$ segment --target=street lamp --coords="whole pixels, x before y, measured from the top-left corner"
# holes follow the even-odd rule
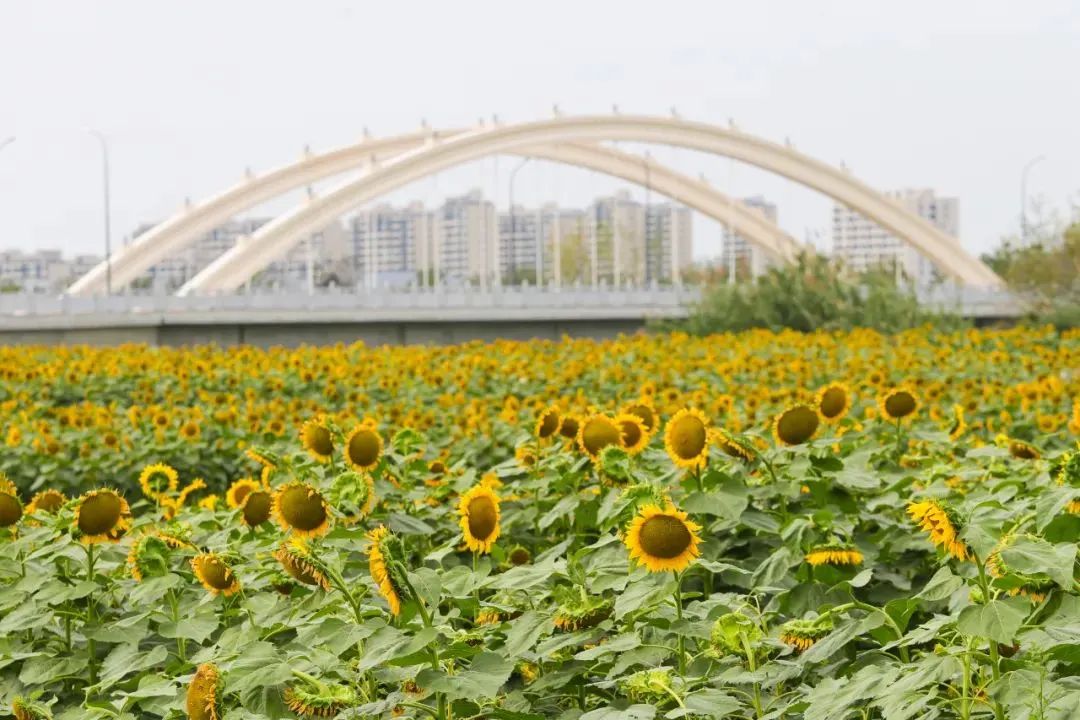
[[[531,161],[532,157],[526,157],[512,170],[509,177],[508,186],[510,221],[510,246],[511,254],[510,265],[512,273],[511,280],[512,282],[516,273],[516,213],[514,205],[514,185],[517,173],[526,165]],[[501,276],[501,268],[498,267],[494,270]],[[539,277],[535,279],[539,286],[540,281]],[[535,250],[539,253],[539,245]],[[496,242],[500,242],[497,237]]]
[[[1021,183],[1021,245],[1026,247],[1027,241],[1027,223],[1026,216],[1027,194],[1027,179],[1029,171],[1037,164],[1046,158],[1041,155],[1028,161],[1022,170]]]
[[[104,218],[106,277],[106,287],[107,295],[111,296],[112,292],[111,261],[111,221],[110,198],[110,182],[109,149],[107,140],[103,134],[91,127],[86,130],[99,141],[102,152],[103,186]]]

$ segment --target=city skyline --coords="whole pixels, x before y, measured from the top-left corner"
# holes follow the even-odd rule
[[[363,48],[341,42],[355,25],[367,20],[343,3],[316,3],[304,9],[323,36],[290,38],[300,44],[288,67],[256,50],[285,34],[298,17],[279,6],[215,7],[215,30],[204,21],[211,6],[197,4],[173,18],[182,36],[211,43],[214,54],[166,53],[172,39],[134,32],[148,17],[136,4],[102,14],[72,4],[44,3],[3,10],[4,27],[21,29],[0,45],[5,67],[27,67],[11,83],[14,109],[0,135],[19,138],[0,153],[0,234],[5,244],[97,253],[101,249],[100,150],[84,125],[105,133],[112,153],[115,245],[144,217],[163,217],[243,177],[246,166],[258,172],[293,160],[306,144],[318,151],[356,139],[365,125],[385,135],[427,120],[433,126],[471,125],[479,111],[518,121],[544,115],[554,102],[571,112],[609,112],[613,102],[627,111],[664,112],[673,104],[683,116],[724,124],[730,116],[746,130],[847,166],[877,188],[930,185],[966,204],[964,246],[976,254],[990,249],[1002,235],[1018,231],[1020,170],[1032,157],[1047,155],[1029,174],[1029,194],[1063,208],[1080,186],[1066,160],[1080,151],[1067,119],[1076,115],[1075,94],[1058,91],[1050,76],[1026,70],[1076,60],[1075,36],[1080,18],[1063,2],[1020,13],[1005,3],[983,4],[977,15],[952,7],[893,15],[887,23],[854,4],[832,4],[819,11],[782,4],[773,9],[727,8],[722,29],[703,32],[715,8],[683,3],[661,17],[637,13],[633,6],[574,8],[582,26],[554,22],[563,11],[554,6],[534,19],[567,52],[546,53],[534,39],[490,32],[505,11],[491,6],[479,28],[460,27],[452,40],[424,28],[417,29],[441,64],[430,70],[403,53],[385,75],[372,76],[368,94],[337,93],[346,70],[386,50],[379,38]],[[759,171],[677,150],[652,148],[659,160],[695,175],[702,171],[719,190],[740,196],[763,194],[785,207],[780,223],[801,240],[806,228],[827,229],[831,202]],[[538,160],[520,174],[516,191],[524,203],[551,195],[561,205],[578,204],[615,186],[582,170],[560,170]],[[503,207],[513,161],[499,158],[444,174],[408,191],[422,196],[458,194],[477,183]],[[699,257],[719,254],[721,229],[698,218]],[[193,73],[206,79],[185,83],[191,71],[226,56],[226,72]],[[976,64],[993,85],[961,85]],[[618,33],[587,33],[588,27],[616,17]],[[402,20],[392,8],[370,14],[385,22]],[[295,194],[269,209],[272,216],[300,200]],[[863,43],[850,44],[851,31],[872,28]],[[1005,83],[1014,102],[999,103],[996,90]],[[655,25],[678,31],[658,44]],[[287,103],[270,117],[263,110],[276,98]],[[104,43],[90,52],[85,38],[92,35]],[[486,31],[484,51],[469,48]],[[567,64],[585,69],[567,80]],[[908,61],[901,79],[890,67]],[[647,49],[638,57],[628,52],[635,44]],[[36,92],[42,85],[54,88],[47,98]],[[141,57],[137,67],[125,60],[134,53]],[[85,59],[75,68],[68,53]]]

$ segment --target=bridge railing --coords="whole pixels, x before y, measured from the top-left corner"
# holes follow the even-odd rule
[[[512,309],[624,308],[630,306],[671,312],[684,308],[700,298],[700,289],[693,287],[660,287],[607,289],[575,288],[548,288],[509,286],[498,288],[393,289],[304,293],[283,292],[197,296],[151,295],[124,295],[84,297],[20,294],[0,295],[0,317],[25,318],[50,316],[207,314],[222,312],[264,312],[287,311],[383,310]]]

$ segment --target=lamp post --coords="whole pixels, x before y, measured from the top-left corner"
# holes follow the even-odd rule
[[[531,161],[532,157],[526,157],[511,171],[508,183],[508,192],[510,219],[510,249],[511,255],[510,259],[511,279],[512,283],[516,274],[516,213],[514,203],[514,185],[517,173],[526,165]],[[497,267],[494,271],[501,276],[501,268]],[[541,278],[538,277],[535,279],[538,285]],[[499,240],[497,237],[496,241],[498,244]],[[536,251],[539,252],[539,246]]]
[[[1027,242],[1027,223],[1026,216],[1027,194],[1027,179],[1029,171],[1037,164],[1046,158],[1040,155],[1029,160],[1022,170],[1021,179],[1021,242],[1022,246],[1026,246]]]
[[[105,248],[106,274],[106,289],[107,295],[111,296],[112,292],[111,261],[111,220],[110,197],[110,179],[109,148],[107,140],[103,134],[93,128],[87,128],[88,132],[99,141],[102,151],[103,189]]]

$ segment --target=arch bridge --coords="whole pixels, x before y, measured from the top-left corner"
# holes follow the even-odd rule
[[[725,196],[702,180],[686,176],[645,157],[620,151],[602,143],[616,141],[650,143],[686,148],[735,159],[789,178],[858,211],[927,256],[946,275],[962,286],[994,289],[1004,286],[1000,278],[977,258],[965,251],[957,240],[843,170],[779,144],[737,130],[675,117],[623,115],[597,116],[557,116],[545,120],[440,131],[428,130],[382,139],[370,139],[323,154],[306,153],[301,160],[258,177],[249,175],[239,184],[181,212],[140,236],[112,259],[111,268],[101,263],[67,289],[70,296],[103,294],[109,269],[115,282],[122,286],[233,216],[294,189],[355,170],[360,173],[274,219],[224,253],[180,289],[179,295],[216,294],[235,291],[263,267],[280,257],[300,241],[345,214],[406,184],[465,163],[500,153],[541,158],[593,170],[647,186],[717,220],[783,263],[808,249],[756,210]]]

